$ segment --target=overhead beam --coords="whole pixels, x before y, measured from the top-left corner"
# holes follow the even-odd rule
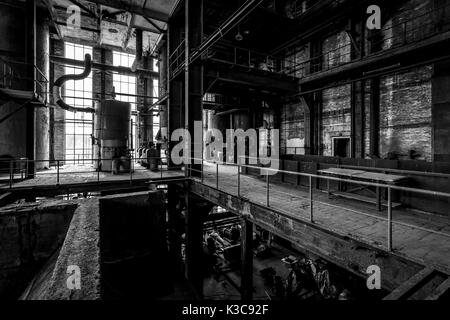
[[[262,0],[248,0],[232,14],[229,18],[198,47],[196,48],[190,56],[189,63],[193,63],[196,60],[201,57],[202,54],[221,39],[231,30],[240,23],[254,10],[264,1]]]
[[[282,92],[292,94],[298,92],[297,83],[294,79],[277,75],[269,76],[263,72],[259,72],[256,69],[254,72],[250,72],[246,69],[236,68],[233,69],[219,63],[215,64],[209,64],[205,66],[205,76],[217,80],[217,82],[223,82],[238,85],[242,85],[270,92]]]
[[[144,17],[145,20],[150,24],[159,32],[163,34],[167,32],[166,31],[162,29],[153,21],[149,18],[148,17]]]
[[[129,12],[133,14],[137,14],[146,17],[163,22],[167,22],[169,17],[165,13],[139,6],[131,4],[130,1],[116,0],[90,0],[90,1],[100,5],[108,6],[109,7],[124,10]]]
[[[77,6],[84,11],[90,16],[96,19],[98,18],[96,13],[92,11],[92,10],[81,3],[77,0],[68,0],[72,3]]]

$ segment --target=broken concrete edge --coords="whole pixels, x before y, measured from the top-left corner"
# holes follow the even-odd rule
[[[46,291],[40,299],[45,300],[97,300],[101,298],[100,272],[100,256],[99,235],[100,231],[99,222],[99,199],[87,199],[79,202],[79,205],[75,212],[64,242],[55,265]],[[78,288],[76,283],[74,267],[79,268],[80,274],[80,285]]]
[[[114,200],[135,199],[140,196],[144,199],[150,199],[149,195],[155,193],[161,193],[158,191],[147,191],[134,193],[108,196],[94,199],[80,200],[76,202],[72,201],[72,206],[78,203],[78,207],[75,212],[65,239],[55,264],[46,267],[54,268],[49,281],[45,284],[44,293],[36,298],[42,300],[98,300],[102,299],[101,274],[100,222],[100,214],[101,204],[103,201]],[[74,267],[79,269],[81,277],[79,290],[77,289],[74,274]],[[54,205],[63,205],[63,203],[48,202],[41,207],[54,207]],[[35,291],[35,289],[29,287],[25,292],[30,292]],[[33,282],[29,285],[33,287]]]

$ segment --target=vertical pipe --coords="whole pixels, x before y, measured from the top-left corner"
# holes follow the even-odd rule
[[[310,206],[310,219],[311,223],[314,223],[313,208],[313,193],[312,180],[312,176],[309,176],[309,188]]]
[[[267,207],[270,207],[270,177],[267,171],[266,180],[266,201]]]
[[[189,43],[190,37],[190,30],[189,26],[190,22],[190,18],[189,14],[190,8],[190,4],[189,0],[185,0],[185,52],[184,50],[185,58],[185,80],[184,78],[185,84],[185,129],[189,131],[189,123],[190,119],[189,115],[190,111],[190,91],[189,93],[190,88],[189,84],[190,78],[189,69],[190,41]],[[189,153],[188,159],[192,159],[192,152],[191,148],[193,144],[187,138],[185,143],[189,143],[189,146],[185,145],[185,150],[189,150],[190,154]],[[189,176],[190,163],[185,163],[185,173],[187,179]]]
[[[388,187],[388,250],[391,251],[392,251],[393,247],[392,249],[392,192],[391,187]]]
[[[100,163],[101,161],[100,156],[97,161],[97,182],[100,182]]]

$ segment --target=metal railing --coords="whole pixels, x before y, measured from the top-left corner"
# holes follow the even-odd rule
[[[393,213],[393,192],[398,191],[450,199],[450,193],[432,191],[387,184],[341,178],[329,176],[273,169],[259,166],[239,163],[233,163],[213,162],[203,159],[191,159],[199,166],[201,162],[201,171],[190,166],[189,171],[190,176],[193,177],[191,172],[197,172],[200,176],[201,183],[207,185],[216,189],[238,197],[243,197],[242,190],[242,181],[243,169],[261,170],[266,173],[261,176],[265,176],[265,187],[266,193],[264,203],[257,199],[253,199],[247,194],[246,199],[257,204],[272,208],[271,201],[274,193],[281,194],[289,196],[290,202],[292,198],[306,199],[309,203],[308,219],[303,219],[293,215],[296,212],[285,212],[277,206],[274,210],[281,213],[292,219],[304,221],[314,224],[317,224],[316,217],[315,205],[319,204],[337,209],[344,210],[374,219],[383,221],[387,223],[386,233],[386,244],[383,248],[389,251],[394,251],[393,225],[401,226],[428,232],[432,234],[450,238],[450,234],[394,220]],[[387,191],[387,216],[385,217],[356,210],[349,207],[342,207],[315,199],[315,195],[314,191],[320,180],[324,180],[328,183],[333,182],[340,183],[355,184],[366,187],[371,187]],[[283,192],[273,187],[275,184],[271,179],[271,175],[266,174],[269,172],[276,174],[287,174],[308,179],[307,196]],[[236,183],[236,189],[231,192],[229,188],[221,187],[220,173],[220,169],[222,165],[227,168],[237,168]],[[213,168],[210,173],[203,169],[208,162]],[[212,178],[207,181],[207,177]]]
[[[178,47],[173,50],[169,57],[169,71],[170,79],[172,79],[178,75],[178,74],[184,70],[186,57],[185,56],[185,40],[182,40]]]
[[[38,94],[47,102],[49,93],[49,81],[43,72],[35,65],[17,61],[9,60],[0,57],[0,87],[7,89],[24,90],[28,91],[31,83],[34,91]],[[33,75],[32,77],[29,70],[33,70]]]
[[[309,58],[303,59],[303,61],[295,62],[301,58],[296,57],[297,53],[287,52],[285,54],[286,58],[284,70],[288,74],[296,77],[302,79],[317,73],[331,70],[349,63],[367,58],[375,54],[388,51],[405,45],[419,42],[427,39],[431,37],[450,30],[450,4],[449,4],[418,14],[412,16],[400,22],[388,24],[380,30],[373,31],[373,36],[369,38],[368,51],[366,56],[362,56],[349,34],[345,44],[316,56]]]
[[[106,179],[102,174],[112,174],[112,171],[104,171],[98,170],[102,162],[107,161],[116,161],[120,159],[109,159],[105,158],[97,159],[84,159],[85,162],[90,162],[92,166],[92,170],[86,171],[81,171],[64,170],[64,166],[71,163],[76,166],[78,160],[29,160],[24,158],[22,159],[0,159],[0,163],[4,168],[7,163],[9,168],[1,173],[7,174],[7,178],[2,181],[6,181],[5,186],[8,185],[9,189],[13,190],[16,186],[16,175],[20,174],[21,178],[19,183],[28,177],[28,169],[31,164],[46,163],[54,163],[50,166],[57,169],[50,171],[48,170],[40,171],[35,174],[35,177],[54,177],[54,184],[48,180],[43,183],[46,185],[52,185],[59,186],[63,178],[75,175],[86,180],[84,182],[95,182],[99,183],[105,181],[111,181],[111,179]],[[135,166],[139,160],[144,158],[138,158],[132,157],[128,159],[130,162],[130,168],[125,168],[114,176],[121,177],[128,175],[131,184],[135,178],[141,178],[146,179],[153,178],[164,179],[164,173],[169,171],[167,164],[168,157],[145,157],[148,161],[152,160],[156,162],[157,171],[152,171],[143,166],[140,168]],[[155,176],[149,177],[144,175],[140,177],[139,172],[152,172]],[[77,167],[88,167],[84,163],[83,165]],[[0,188],[2,179],[0,174]],[[170,179],[174,176],[170,174]],[[42,184],[42,180],[37,182]],[[18,187],[23,186],[19,184]]]
[[[185,167],[189,178],[199,180],[203,184],[231,195],[246,199],[256,204],[271,208],[287,218],[313,224],[320,224],[321,212],[321,206],[325,206],[359,215],[379,221],[386,222],[386,243],[382,248],[390,251],[394,251],[394,226],[408,228],[426,232],[441,237],[450,238],[450,234],[439,230],[435,230],[394,219],[393,200],[394,192],[405,192],[411,194],[417,194],[440,198],[450,199],[450,193],[440,192],[387,184],[322,175],[291,171],[273,169],[258,165],[255,158],[245,157],[236,163],[213,162],[208,159],[191,159],[199,169],[192,165]],[[387,201],[384,205],[387,209],[387,216],[368,212],[363,212],[348,205],[341,206],[322,200],[317,196],[318,192],[325,192],[317,189],[321,181],[326,181],[328,186],[331,182],[342,184],[343,183],[375,188],[387,191]],[[62,177],[76,174],[84,178],[86,183],[91,182],[111,181],[102,176],[100,171],[94,169],[90,171],[71,171],[61,170],[62,165],[68,160],[55,160],[56,172],[43,172],[42,175],[48,177],[54,176],[56,186],[60,185]],[[264,178],[263,187],[265,191],[265,199],[261,202],[261,196],[252,198],[251,191],[244,195],[242,180],[249,170],[258,170]],[[308,184],[304,192],[291,193],[291,188],[288,192],[276,187],[280,185],[268,173],[290,175],[308,180]],[[14,189],[15,175],[19,171],[26,172],[30,163],[48,162],[48,160],[6,159],[0,161],[9,164],[9,189]],[[300,212],[307,215],[302,217],[293,212],[284,211],[274,200],[281,195],[289,197],[289,202],[293,199],[307,200],[308,205],[302,208]],[[144,179],[164,178],[164,173],[169,170],[168,165],[164,165],[164,160],[169,161],[168,157],[151,157],[146,159],[160,160],[157,165],[160,176],[151,177],[143,176]],[[129,178],[130,184],[133,184],[133,179],[140,178],[137,172],[142,171],[150,171],[146,168],[138,169],[135,165],[138,159],[133,157],[130,162]],[[99,164],[103,161],[110,161],[118,159],[88,159]],[[225,182],[221,180],[221,169],[228,174]],[[237,174],[229,174],[230,169],[237,169]],[[93,177],[88,175],[96,175],[91,181],[85,180]],[[180,177],[185,178],[185,173],[180,173]],[[175,175],[165,176],[172,179]],[[246,164],[252,161],[257,164]],[[205,170],[206,165],[212,168]]]
[[[203,58],[202,59],[220,62],[251,69],[286,75],[288,74],[288,69],[286,69],[288,65],[289,59],[278,57],[265,53],[255,51],[240,47],[235,46],[224,42],[220,42],[207,50]]]

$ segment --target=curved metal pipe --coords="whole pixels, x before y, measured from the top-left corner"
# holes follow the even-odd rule
[[[57,105],[63,109],[72,112],[96,113],[94,108],[82,108],[74,107],[69,105],[63,100],[61,92],[61,88],[64,83],[70,80],[82,80],[88,77],[91,72],[92,68],[92,59],[90,54],[86,54],[84,62],[84,70],[81,74],[67,75],[62,76],[56,80],[53,86],[53,94],[55,98]]]

